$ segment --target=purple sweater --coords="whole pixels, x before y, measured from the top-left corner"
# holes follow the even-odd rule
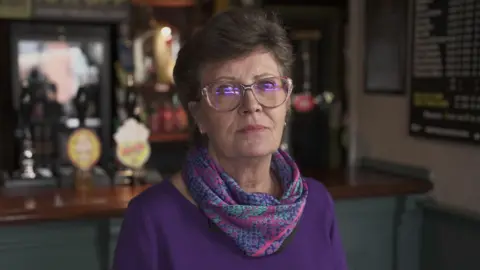
[[[347,270],[344,252],[342,248],[334,214],[334,206],[331,197],[325,187],[318,181],[308,178],[309,193],[304,212],[291,241],[277,254],[259,258],[247,257],[235,246],[234,242],[219,230],[210,226],[206,217],[190,202],[167,180],[150,188],[132,200],[125,214],[115,253],[113,270],[217,270],[223,269],[232,270],[266,270]]]

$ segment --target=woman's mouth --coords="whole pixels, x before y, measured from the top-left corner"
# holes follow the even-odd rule
[[[251,133],[258,132],[262,131],[266,129],[266,127],[262,125],[248,125],[239,130],[240,133]]]

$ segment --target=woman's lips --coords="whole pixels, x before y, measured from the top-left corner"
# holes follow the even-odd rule
[[[252,133],[262,131],[266,129],[266,127],[261,125],[248,125],[239,130],[240,133]]]

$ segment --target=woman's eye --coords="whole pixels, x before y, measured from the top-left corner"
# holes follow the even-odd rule
[[[277,90],[279,89],[279,85],[275,81],[271,81],[267,80],[268,81],[261,81],[257,83],[257,87],[265,91],[272,91]]]
[[[216,94],[221,95],[235,95],[239,94],[239,87],[238,87],[234,85],[221,85],[216,87]]]

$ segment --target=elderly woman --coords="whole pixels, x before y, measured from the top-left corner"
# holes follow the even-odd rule
[[[323,185],[316,180],[302,177],[297,166],[290,156],[279,148],[292,93],[292,80],[288,77],[293,60],[292,51],[286,32],[275,19],[259,10],[233,9],[214,17],[186,43],[180,51],[174,71],[174,78],[179,90],[183,104],[187,107],[195,125],[194,147],[187,155],[182,171],[147,190],[131,201],[125,215],[116,250],[113,270],[120,270],[263,269],[284,270],[343,270],[347,269],[335,219],[332,199]]]

